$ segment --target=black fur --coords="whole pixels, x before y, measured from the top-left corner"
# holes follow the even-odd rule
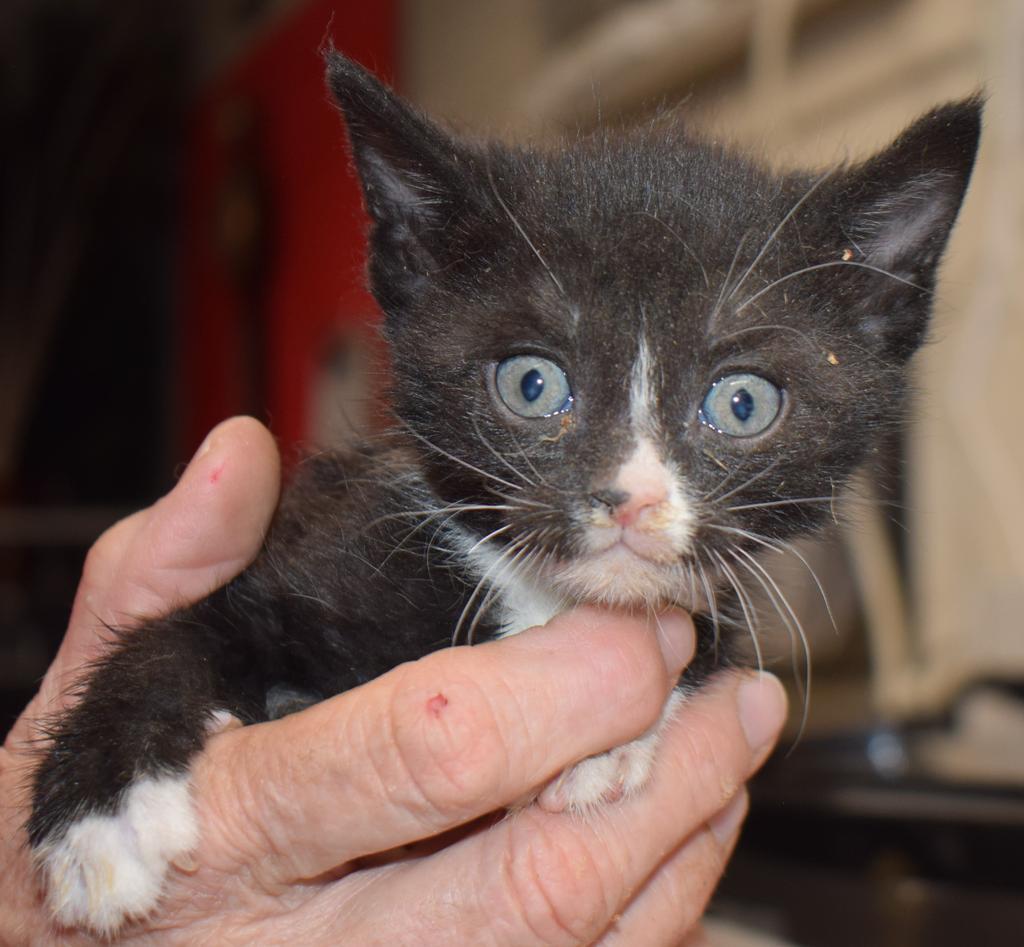
[[[761,552],[757,543],[719,529],[738,528],[775,541],[812,531],[829,513],[829,504],[811,501],[841,487],[902,415],[906,361],[925,336],[937,264],[968,182],[979,134],[980,102],[972,99],[935,109],[872,161],[826,174],[772,174],[755,163],[661,125],[589,138],[549,150],[462,142],[422,117],[358,66],[334,53],[328,59],[328,83],[343,112],[372,220],[370,280],[383,310],[393,366],[396,433],[350,456],[320,455],[307,461],[283,503],[261,555],[245,573],[204,601],[125,634],[88,681],[83,698],[62,720],[37,774],[29,835],[34,847],[58,837],[84,812],[115,810],[120,795],[140,774],[187,770],[213,711],[226,709],[246,722],[265,720],[360,684],[398,664],[447,645],[478,578],[448,540],[454,523],[476,539],[508,525],[495,543],[507,547],[530,534],[530,553],[570,560],[582,554],[580,517],[631,450],[627,395],[641,332],[657,358],[656,401],[665,452],[691,486],[699,517],[695,554],[718,585],[724,580],[712,553]],[[697,418],[703,397],[717,377],[738,370],[755,371],[784,390],[783,414],[762,436],[725,438]],[[542,355],[562,365],[573,385],[574,411],[547,419],[526,420],[509,412],[493,394],[494,363],[517,352]],[[699,652],[687,679],[695,686],[731,653],[702,615]],[[475,636],[485,639],[497,630],[488,612]],[[510,509],[447,509],[452,504]]]

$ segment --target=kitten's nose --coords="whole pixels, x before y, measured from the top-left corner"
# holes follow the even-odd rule
[[[653,482],[644,484],[632,491],[628,491],[617,488],[611,488],[597,491],[591,494],[591,502],[606,508],[612,519],[619,525],[625,527],[636,524],[646,512],[661,505],[667,498],[667,492],[663,484]]]
[[[613,515],[619,507],[630,499],[630,494],[626,491],[614,488],[609,488],[596,491],[590,497],[592,506],[596,507],[603,507],[607,509],[609,514]]]

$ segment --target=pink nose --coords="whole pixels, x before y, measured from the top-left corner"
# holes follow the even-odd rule
[[[638,487],[630,492],[614,488],[597,492],[592,495],[593,500],[607,508],[611,517],[619,526],[626,527],[639,524],[647,512],[657,507],[667,500],[667,492],[663,484],[652,482],[636,486]]]

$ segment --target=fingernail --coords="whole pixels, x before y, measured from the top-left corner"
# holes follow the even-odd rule
[[[738,832],[748,810],[748,796],[745,789],[741,789],[726,806],[708,822],[708,827],[720,845],[724,847],[729,845]]]
[[[178,856],[170,861],[173,867],[186,874],[193,874],[198,871],[199,863],[191,852],[186,853]]]
[[[194,454],[189,463],[190,466],[207,454],[213,448],[220,425],[218,425],[211,430],[201,444]]]
[[[673,609],[655,616],[654,627],[659,646],[662,652],[668,670],[674,674],[681,672],[691,659],[695,648],[695,635],[691,617],[685,612]]]
[[[780,682],[772,673],[760,672],[746,678],[740,686],[737,699],[740,718],[750,749],[756,755],[762,752],[768,745],[773,744],[784,723],[787,711],[786,694]]]

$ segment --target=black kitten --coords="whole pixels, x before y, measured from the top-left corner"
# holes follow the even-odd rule
[[[125,634],[86,682],[83,699],[61,720],[36,775],[29,834],[59,920],[107,931],[155,905],[167,865],[197,843],[188,785],[190,761],[226,714],[248,723],[272,719],[347,689],[449,643],[516,633],[582,601],[646,610],[678,604],[697,613],[700,648],[682,686],[694,686],[730,657],[736,622],[747,609],[739,580],[765,578],[757,553],[814,529],[829,512],[829,500],[901,415],[906,363],[925,335],[936,268],[968,182],[979,136],[980,104],[975,98],[933,110],[878,156],[857,167],[780,175],[670,127],[603,134],[547,151],[454,140],[348,60],[331,54],[327,78],[345,117],[373,226],[370,273],[392,351],[397,435],[347,456],[321,455],[307,461],[282,505],[261,555],[245,573],[204,601]],[[548,806],[585,807],[644,784],[657,729],[634,743],[583,761],[543,792]]]

